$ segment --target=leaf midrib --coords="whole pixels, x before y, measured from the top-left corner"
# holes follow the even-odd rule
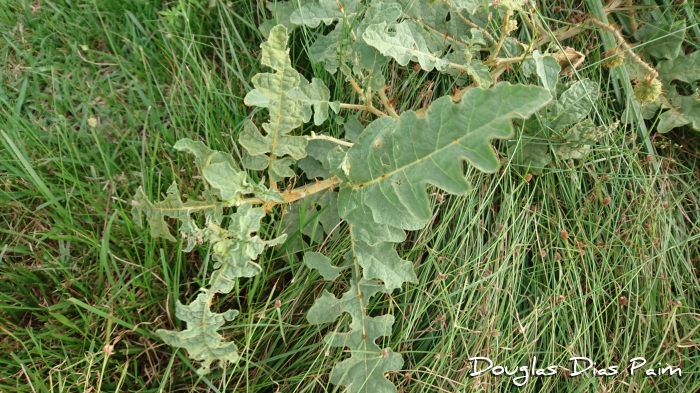
[[[419,159],[401,167],[399,167],[392,171],[383,174],[366,182],[356,185],[351,185],[351,188],[355,190],[363,188],[382,181],[390,179],[394,175],[399,172],[403,172],[408,168],[418,164],[438,153],[461,142],[465,138],[471,134],[479,131],[495,121],[503,119],[504,117],[509,118],[511,114],[516,111],[512,111],[505,114],[473,130],[468,131],[465,135],[460,138],[458,138],[447,144],[437,149],[425,156],[420,158]],[[461,145],[460,146],[471,151],[476,151],[465,146]],[[442,128],[442,123],[438,132],[438,136],[437,140],[439,140],[439,134]],[[471,123],[471,115],[470,117],[468,125]],[[401,122],[401,119],[397,120]]]

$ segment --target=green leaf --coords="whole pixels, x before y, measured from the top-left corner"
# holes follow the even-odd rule
[[[202,171],[202,174],[206,181],[210,184],[212,188],[218,191],[218,195],[222,200],[229,201],[240,199],[243,194],[251,193],[255,189],[247,182],[247,175],[245,171],[235,171],[228,162],[222,162],[206,166]]]
[[[235,170],[239,172],[240,168],[230,154],[210,149],[200,141],[194,141],[188,138],[182,138],[172,146],[179,151],[183,151],[195,155],[195,163],[201,173],[203,168],[208,165],[222,163],[227,163]]]
[[[332,281],[336,279],[342,271],[346,269],[348,266],[341,267],[337,267],[332,265],[330,259],[324,255],[316,252],[307,252],[304,256],[304,262],[308,268],[319,270],[318,271],[325,280]]]
[[[306,138],[287,135],[310,118],[309,103],[301,101],[290,96],[290,92],[309,83],[292,67],[286,48],[287,38],[287,29],[280,24],[272,29],[268,40],[261,44],[262,52],[262,64],[273,69],[276,73],[260,73],[251,78],[255,89],[247,94],[244,100],[246,105],[254,105],[267,108],[270,120],[262,126],[264,135],[254,126],[247,125],[239,137],[239,143],[244,147],[251,158],[244,160],[244,164],[251,164],[250,170],[260,168],[261,156],[267,157],[268,174],[274,182],[295,175],[290,166],[305,156]]]
[[[356,241],[354,245],[354,249],[358,264],[363,268],[363,274],[365,279],[379,279],[383,281],[387,292],[390,292],[401,287],[404,282],[418,283],[418,279],[413,271],[412,263],[401,259],[393,248],[393,244],[384,242],[371,246],[360,241]]]
[[[556,131],[562,130],[564,127],[575,124],[585,118],[590,112],[599,95],[599,89],[597,84],[588,79],[583,79],[570,85],[570,87],[559,96],[557,100],[547,107],[547,111],[550,118],[554,118],[549,123],[549,127]]]
[[[134,221],[139,227],[143,227],[142,217],[145,216],[150,228],[150,235],[155,238],[161,237],[174,242],[176,238],[172,235],[165,219],[169,217],[178,219],[181,223],[179,231],[188,241],[187,250],[191,250],[201,235],[201,230],[191,216],[194,212],[204,212],[208,221],[220,223],[223,216],[223,203],[219,202],[208,192],[203,193],[204,200],[199,201],[187,200],[184,204],[180,198],[178,185],[174,182],[168,189],[166,198],[162,201],[155,203],[151,203],[140,186],[137,190],[132,205],[132,213]]]
[[[659,130],[664,132],[672,128],[688,124],[696,131],[700,131],[700,92],[697,84],[700,79],[700,50],[685,56],[680,56],[675,59],[660,61],[656,68],[659,74],[659,79],[663,85],[662,95],[668,100],[659,99],[663,107],[670,109],[662,113],[663,117],[660,119]],[[675,85],[679,81],[688,84],[689,88],[687,92],[683,92]],[[676,113],[665,114],[671,111]]]
[[[547,144],[532,142],[527,142],[523,141],[518,148],[516,143],[509,144],[507,152],[508,155],[511,159],[512,164],[522,167],[534,175],[540,175],[543,173],[543,169],[551,162],[548,146]]]
[[[299,162],[298,165],[307,175],[307,177],[311,179],[316,178],[323,179],[331,176],[329,169],[330,166],[327,158],[329,151],[336,147],[338,145],[330,141],[319,139],[311,139],[306,148],[308,156]]]
[[[384,55],[394,58],[400,65],[405,66],[411,61],[417,61],[423,70],[430,71],[436,68],[441,71],[446,69],[450,66],[450,62],[431,52],[426,39],[427,34],[419,24],[411,20],[404,20],[402,22],[388,26],[386,22],[369,26],[365,31],[362,36],[366,43],[372,46]],[[393,33],[388,31],[389,26],[395,31]]]
[[[331,336],[326,336],[326,342],[335,347],[350,347],[351,357],[337,364],[331,372],[330,381],[335,384],[346,386],[348,393],[396,393],[396,388],[383,374],[400,370],[403,365],[403,359],[389,348],[382,349],[374,343],[378,337],[391,335],[394,317],[389,314],[376,317],[365,317],[363,321],[364,332],[359,328],[347,333],[337,333]]]
[[[352,316],[353,320],[361,321],[366,314],[365,309],[369,303],[370,299],[377,294],[385,291],[384,285],[375,282],[361,279],[357,283],[352,280],[350,288],[340,299],[336,298],[325,289],[310,309],[307,315],[307,320],[312,324],[319,324],[334,322],[342,313],[347,312]]]
[[[344,138],[354,143],[358,138],[360,134],[364,131],[364,127],[357,119],[357,118],[353,116],[349,116],[346,120],[344,124]],[[325,155],[327,158],[327,153]]]
[[[452,0],[448,3],[450,4],[450,10],[458,12],[462,10],[466,10],[470,14],[475,14],[479,8],[485,5],[485,8],[488,8],[488,3],[481,0]]]
[[[347,151],[342,170],[347,172],[347,181],[341,185],[341,193],[345,190],[351,194],[350,199],[365,204],[371,209],[374,222],[408,230],[420,229],[427,223],[432,214],[426,191],[427,184],[434,185],[450,193],[462,195],[471,189],[463,174],[462,161],[466,160],[482,171],[492,172],[498,169],[498,160],[489,142],[493,138],[509,138],[512,134],[511,118],[526,118],[551,100],[551,95],[544,89],[537,87],[501,83],[488,90],[470,89],[459,103],[453,103],[450,97],[443,97],[432,103],[424,117],[420,118],[412,111],[403,112],[398,120],[388,117],[377,119],[367,127],[354,146]],[[341,211],[341,217],[348,220],[347,211]],[[329,153],[329,162],[333,156]]]
[[[328,112],[329,108],[338,114],[339,106],[339,102],[330,102],[330,92],[327,86],[320,80],[314,77],[311,84],[303,84],[299,87],[293,89],[289,92],[289,96],[293,99],[296,99],[314,107],[314,121],[315,125],[321,125],[328,117]],[[309,119],[304,119],[305,123],[309,121]]]
[[[217,226],[210,225],[207,240],[214,244],[213,249],[215,262],[214,266],[215,270],[211,275],[209,284],[211,292],[229,293],[232,289],[237,277],[252,277],[258,274],[261,270],[259,265],[253,262],[262,252],[264,248],[280,244],[286,239],[286,234],[266,242],[259,237],[250,235],[260,230],[260,220],[266,215],[261,208],[253,208],[249,205],[241,205],[236,213],[232,214],[228,230],[223,229]]]
[[[539,51],[535,50],[533,53],[533,61],[534,61],[537,74],[540,78],[544,87],[551,92],[553,92],[557,84],[559,73],[561,68],[556,59],[552,56],[543,56]]]
[[[328,25],[338,20],[351,19],[358,11],[361,3],[357,0],[321,0],[317,3],[309,3],[294,11],[290,18],[291,22],[297,25],[303,24],[309,27],[314,28],[318,27],[320,23]]]
[[[700,51],[696,51],[686,56],[683,56],[673,60],[668,60],[660,61],[657,66],[657,70],[659,74],[659,78],[664,85],[664,90],[668,89],[667,93],[677,94],[675,88],[671,89],[671,82],[678,80],[688,83],[691,83],[700,79]]]
[[[332,175],[324,168],[321,162],[309,156],[308,156],[301,160],[297,162],[298,167],[303,170],[306,175],[308,179],[323,179],[328,178]]]
[[[201,375],[209,374],[211,362],[220,361],[236,362],[239,358],[236,345],[231,342],[224,342],[218,331],[226,321],[231,321],[239,312],[232,310],[225,313],[213,313],[210,309],[210,294],[206,291],[202,291],[195,300],[188,305],[184,305],[177,300],[176,307],[176,316],[187,324],[187,329],[179,332],[160,329],[156,331],[160,338],[168,345],[186,349],[191,359],[203,362],[197,372]]]
[[[493,85],[493,79],[491,75],[488,67],[483,64],[480,60],[472,59],[470,63],[467,66],[467,71],[470,76],[476,81],[479,87],[483,89],[487,89]]]
[[[341,187],[338,196],[339,213],[341,217],[351,224],[350,231],[352,238],[373,246],[381,242],[403,242],[407,236],[402,229],[387,224],[379,223],[374,221],[373,214],[367,203],[364,203],[364,194],[353,192],[351,188]]]
[[[617,122],[610,125],[596,126],[591,119],[585,119],[570,128],[564,136],[565,143],[556,146],[555,153],[560,157],[564,159],[581,159],[590,149],[590,147],[602,138],[612,133],[617,126]]]
[[[681,50],[681,46],[683,42],[686,25],[684,19],[670,24],[663,22],[649,23],[645,24],[636,31],[635,38],[644,43],[636,46],[641,48],[641,53],[648,59],[650,55],[660,59],[673,59],[677,58]]]
[[[297,8],[311,2],[313,0],[292,0],[290,1],[276,1],[267,3],[267,7],[271,12],[273,16],[271,20],[265,20],[259,27],[260,30],[265,38],[269,37],[271,29],[278,24],[282,24],[290,31],[294,29],[296,25],[292,23],[290,19],[292,14],[297,10]]]
[[[337,197],[337,193],[329,190],[324,192],[316,193],[289,205],[289,211],[284,214],[281,224],[282,229],[290,238],[287,244],[287,250],[292,253],[304,250],[306,250],[309,246],[301,236],[303,234],[309,237],[311,244],[320,244],[325,233],[326,235],[339,232],[332,232],[337,227],[340,222],[340,218],[338,214]]]
[[[347,387],[349,392],[373,393],[378,392],[395,392],[396,388],[384,377],[385,372],[398,371],[404,362],[399,355],[394,353],[389,349],[381,349],[375,344],[376,339],[390,334],[393,323],[393,317],[389,315],[377,317],[370,317],[366,315],[366,308],[371,298],[378,293],[386,291],[382,285],[363,279],[352,282],[349,289],[339,300],[325,290],[310,309],[307,315],[308,321],[313,324],[319,324],[332,322],[345,312],[349,313],[352,318],[349,333],[329,333],[324,340],[332,347],[350,347],[350,357],[334,367],[331,373],[331,382],[342,385]]]
[[[260,266],[253,262],[267,246],[273,246],[286,240],[284,235],[267,242],[251,234],[260,230],[260,221],[265,214],[262,209],[243,204],[231,217],[228,229],[223,229],[212,221],[208,221],[207,227],[199,232],[202,240],[210,242],[213,246],[214,271],[209,279],[209,288],[203,290],[193,302],[186,306],[177,301],[176,316],[187,323],[187,329],[181,331],[157,330],[158,335],[169,345],[187,349],[190,358],[203,362],[198,373],[205,374],[210,371],[210,364],[216,360],[235,362],[239,358],[234,343],[226,343],[217,331],[222,327],[225,321],[229,321],[239,312],[232,310],[222,314],[213,313],[210,308],[216,293],[228,293],[233,289],[236,277],[252,277],[260,272]]]

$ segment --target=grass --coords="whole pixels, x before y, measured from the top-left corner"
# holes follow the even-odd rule
[[[324,346],[322,336],[330,330],[344,331],[347,321],[320,327],[309,325],[304,316],[323,287],[339,295],[344,283],[329,284],[281,251],[267,255],[260,276],[239,282],[235,295],[222,300],[222,306],[242,311],[224,333],[239,346],[243,360],[200,378],[184,352],[163,345],[153,331],[181,327],[173,313],[177,302],[192,299],[212,268],[205,248],[182,254],[182,244],[153,239],[131,219],[130,200],[139,185],[155,199],[177,180],[183,195],[196,196],[201,186],[192,162],[171,148],[183,136],[203,140],[209,147],[239,155],[235,142],[238,126],[250,113],[241,101],[258,66],[262,7],[240,0],[208,10],[203,2],[181,0],[170,5],[190,18],[158,16],[165,5],[157,1],[0,1],[0,79],[0,392],[139,391],[324,392],[341,390],[327,382],[330,369],[347,355]],[[690,130],[653,136],[657,166],[647,161],[647,149],[634,127],[621,127],[584,160],[558,163],[528,182],[521,169],[505,162],[499,174],[485,174],[466,169],[475,191],[464,197],[433,195],[437,213],[427,229],[410,235],[400,254],[413,262],[421,284],[407,286],[372,303],[372,313],[392,313],[396,318],[393,335],[382,343],[403,354],[404,367],[389,377],[402,392],[512,391],[573,392],[697,391],[700,387],[700,281],[696,270],[700,259],[698,136]],[[533,378],[520,390],[506,376],[469,377],[472,356],[487,356],[508,367],[527,364],[536,355],[538,364],[570,366],[569,357],[588,356],[601,366],[626,365],[632,357],[645,357],[651,365],[682,367],[683,377],[594,376]],[[596,120],[609,123],[620,116],[620,97],[615,96],[616,78],[602,69],[596,33],[588,31],[569,40],[565,45],[588,49],[586,66],[579,73],[600,82],[605,95],[596,105]],[[423,98],[452,92],[447,78],[396,68],[391,72],[389,97],[397,96],[401,111],[421,106],[421,101],[404,93],[416,91]],[[351,103],[349,87],[318,65],[299,61],[298,71],[327,81],[336,95]],[[326,255],[340,256],[347,248],[347,239],[339,235],[322,245]],[[302,59],[312,32],[301,30],[292,44],[293,59]],[[668,6],[658,17],[685,15],[692,26],[700,17],[682,6]],[[544,20],[554,28],[566,23],[566,12],[542,11]],[[697,48],[700,39],[690,31],[686,44]],[[506,74],[514,84],[521,76]]]

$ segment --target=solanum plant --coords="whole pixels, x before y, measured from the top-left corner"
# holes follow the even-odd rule
[[[237,345],[221,336],[219,329],[239,313],[234,310],[223,311],[213,308],[215,297],[230,294],[238,277],[253,277],[262,270],[256,261],[266,248],[286,242],[286,235],[266,240],[257,233],[263,220],[285,232],[312,234],[271,213],[284,209],[293,215],[301,202],[324,206],[314,236],[328,235],[339,226],[350,236],[349,248],[340,261],[307,249],[303,262],[327,280],[349,279],[348,291],[339,295],[324,291],[307,313],[310,324],[329,324],[346,312],[351,318],[348,331],[326,335],[327,346],[348,348],[349,356],[333,368],[329,381],[346,387],[349,392],[383,393],[397,391],[385,374],[402,369],[402,355],[378,345],[376,339],[392,334],[393,315],[368,316],[367,307],[372,297],[401,289],[405,283],[419,284],[411,262],[401,258],[394,247],[406,240],[406,232],[423,229],[434,214],[426,187],[434,186],[449,194],[463,195],[471,189],[462,169],[464,161],[484,172],[496,172],[500,161],[490,141],[514,136],[513,119],[528,132],[546,130],[553,141],[561,133],[560,146],[553,152],[577,159],[601,132],[590,120],[584,121],[599,90],[588,80],[559,85],[562,70],[581,63],[569,55],[576,51],[540,51],[515,39],[517,30],[537,28],[525,1],[513,0],[488,3],[478,0],[395,0],[373,1],[304,0],[270,5],[274,18],[260,26],[268,38],[261,46],[261,63],[270,70],[252,77],[253,88],[245,97],[244,104],[264,109],[265,122],[258,125],[247,119],[238,137],[242,158],[208,148],[201,142],[184,138],[173,147],[192,155],[206,189],[199,199],[182,201],[177,184],[170,186],[166,200],[152,203],[140,188],[134,199],[134,215],[139,224],[145,215],[152,236],[176,240],[165,218],[177,218],[186,253],[199,244],[207,245],[215,266],[207,284],[190,304],[177,303],[176,316],[188,325],[183,331],[158,330],[159,336],[169,345],[185,348],[191,358],[201,363],[200,373],[207,373],[214,361],[238,361]],[[455,92],[430,101],[424,108],[397,113],[385,91],[385,70],[392,60],[396,67],[416,65],[425,72],[440,72],[454,79]],[[306,80],[293,66],[287,48],[290,30],[296,27],[317,28],[322,25],[334,26],[326,35],[318,35],[308,51],[313,61],[321,63],[356,95],[357,102],[333,102],[329,88],[319,79]],[[498,81],[509,65],[518,63],[535,76],[533,86]],[[301,126],[312,121],[317,130],[348,113],[344,135],[339,137],[322,132],[301,134]],[[493,36],[486,27],[492,17],[501,20],[499,35]],[[288,187],[291,177],[309,178],[308,184],[292,189]],[[351,115],[358,111],[368,112],[362,121]],[[519,26],[516,20],[525,20],[529,26]],[[252,173],[263,182],[253,182]],[[305,248],[297,239],[296,249]],[[514,154],[514,160],[528,161]]]

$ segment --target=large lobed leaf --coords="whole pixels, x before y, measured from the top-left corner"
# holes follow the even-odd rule
[[[187,329],[183,331],[158,330],[157,333],[166,344],[186,349],[190,358],[202,362],[197,372],[202,375],[209,373],[212,361],[221,361],[236,362],[239,358],[236,345],[231,342],[225,342],[218,331],[226,321],[230,321],[239,313],[235,310],[230,310],[225,313],[213,313],[210,309],[211,294],[207,291],[202,291],[195,300],[188,305],[184,305],[178,300],[176,306],[176,316],[187,324]]]
[[[349,333],[329,333],[324,340],[332,347],[350,347],[350,358],[346,359],[335,366],[330,376],[331,383],[347,386],[347,392],[358,393],[396,393],[396,388],[383,374],[399,370],[403,364],[401,356],[395,353],[389,348],[380,348],[375,342],[379,337],[390,335],[394,319],[390,314],[376,317],[369,317],[365,311],[370,299],[376,294],[387,292],[384,286],[361,278],[356,282],[352,282],[349,290],[339,299],[325,290],[309,311],[307,317],[310,323],[317,324],[332,322],[343,313],[349,313],[352,319]],[[329,262],[320,262],[325,266]]]
[[[266,247],[273,246],[285,241],[286,235],[267,241],[254,234],[260,230],[260,222],[266,213],[260,208],[254,208],[242,200],[243,195],[250,194],[265,201],[282,199],[280,194],[261,185],[249,182],[245,171],[241,170],[229,154],[209,149],[201,142],[183,138],[173,146],[177,149],[195,155],[195,163],[210,189],[203,192],[203,200],[181,200],[176,182],[169,187],[165,200],[152,203],[145,194],[142,188],[138,189],[134,198],[132,211],[136,225],[143,226],[142,217],[146,216],[152,236],[165,238],[172,241],[177,240],[170,232],[166,218],[176,218],[181,222],[180,233],[188,242],[185,251],[191,251],[196,244],[206,242],[212,245],[211,252],[215,270],[209,279],[209,288],[204,288],[194,301],[187,305],[177,302],[175,315],[188,325],[184,331],[157,330],[157,334],[169,345],[187,349],[190,358],[201,362],[200,374],[208,374],[212,361],[237,361],[238,357],[235,344],[224,341],[218,330],[238,314],[235,310],[219,313],[211,312],[211,305],[217,293],[228,293],[233,289],[236,277],[252,277],[260,272],[260,266],[254,262]],[[242,204],[230,217],[228,228],[222,228],[223,208]],[[194,213],[204,214],[206,225],[200,228],[193,217]]]
[[[508,138],[512,136],[511,118],[526,118],[551,100],[551,95],[544,88],[500,83],[490,90],[474,89],[467,92],[459,103],[453,103],[449,97],[440,98],[431,105],[424,118],[411,111],[403,112],[398,120],[388,117],[380,118],[369,125],[352,148],[341,158],[330,156],[336,163],[335,173],[346,180],[341,186],[339,200],[341,218],[369,233],[377,235],[376,224],[405,230],[421,229],[432,215],[426,188],[429,183],[450,193],[463,195],[471,188],[463,174],[462,161],[467,161],[482,171],[493,172],[498,168],[498,160],[489,140],[496,138]],[[388,227],[385,235],[396,237]],[[370,221],[366,206],[371,212],[372,221]],[[389,238],[374,241],[397,241]]]
[[[327,87],[316,79],[310,84],[292,67],[287,48],[287,30],[282,24],[271,29],[268,40],[261,44],[262,52],[262,64],[273,69],[275,73],[261,73],[254,76],[252,81],[255,88],[246,95],[244,101],[246,105],[262,107],[268,109],[269,121],[262,125],[263,135],[252,122],[246,122],[239,138],[239,142],[246,152],[244,163],[249,169],[262,170],[267,169],[271,181],[278,181],[295,175],[290,166],[306,156],[307,138],[289,135],[291,131],[311,119],[311,106],[315,111],[315,124],[320,124],[326,119],[329,108],[337,112],[339,104],[329,102],[330,93]]]
[[[216,293],[228,293],[233,289],[236,278],[254,276],[260,272],[260,267],[252,261],[261,254],[265,247],[276,245],[285,240],[285,235],[266,242],[256,235],[251,235],[260,229],[260,221],[265,215],[262,209],[244,205],[231,215],[228,230],[211,223],[201,233],[205,241],[212,244],[215,271],[211,275],[208,288],[204,289],[190,305],[182,305],[178,300],[176,310],[176,316],[188,325],[184,331],[174,331],[161,329],[156,332],[168,345],[187,349],[190,358],[203,362],[198,372],[203,375],[209,372],[211,363],[217,360],[235,362],[238,358],[235,345],[224,341],[218,331],[226,321],[229,321],[239,313],[233,309],[221,314],[212,312],[210,308]]]
[[[674,128],[689,125],[696,131],[700,131],[700,90],[698,90],[698,82],[700,78],[700,50],[685,56],[679,56],[674,59],[660,61],[656,67],[659,75],[658,79],[662,84],[662,91],[657,100],[642,106],[642,116],[646,119],[653,119],[658,113],[658,120],[657,131],[664,133]],[[641,80],[645,76],[644,71],[639,69],[634,63],[627,61],[625,65],[631,76]],[[627,122],[631,118],[628,113],[624,113],[622,119]]]
[[[220,223],[223,217],[223,210],[224,204],[218,200],[209,192],[204,192],[204,201],[188,200],[184,202],[180,199],[178,185],[174,183],[168,188],[166,199],[152,204],[140,186],[137,190],[132,205],[132,213],[134,221],[139,227],[143,227],[142,219],[144,215],[150,228],[150,235],[155,238],[164,238],[173,242],[177,240],[171,233],[166,218],[177,218],[181,223],[179,230],[180,234],[188,240],[187,251],[191,250],[201,238],[201,230],[191,215],[196,212],[203,212],[206,216],[208,221]]]

